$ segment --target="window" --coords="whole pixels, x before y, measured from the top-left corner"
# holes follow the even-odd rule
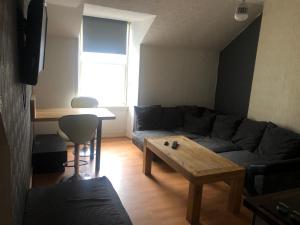
[[[100,105],[111,106],[122,106],[126,105],[126,97],[127,75],[127,55],[113,54],[97,53],[83,52],[81,58],[81,75],[79,81],[79,96],[89,96],[93,97],[97,99]]]
[[[80,69],[78,87],[78,96],[88,96],[96,98],[101,106],[126,106],[127,78],[127,42],[128,26],[127,22],[90,17],[83,17],[82,42],[82,49],[80,59]]]

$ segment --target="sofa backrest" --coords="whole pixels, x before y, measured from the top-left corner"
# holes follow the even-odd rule
[[[288,159],[296,157],[300,157],[300,134],[294,132],[280,127],[272,123],[269,123],[265,131],[261,141],[255,152],[268,158],[269,159],[280,160],[284,159]]]
[[[135,106],[135,119],[134,130],[155,130],[159,129],[170,130],[181,128],[184,126],[184,118],[186,114],[193,115],[199,117],[207,109],[203,107],[193,106],[186,106],[166,107],[162,107],[159,105],[153,105],[151,106]]]

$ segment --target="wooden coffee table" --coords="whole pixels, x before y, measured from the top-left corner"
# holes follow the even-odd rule
[[[186,219],[193,225],[199,224],[202,193],[203,185],[209,183],[224,181],[231,186],[228,203],[228,209],[234,213],[238,213],[240,209],[245,173],[244,169],[231,161],[220,156],[212,151],[189,139],[183,136],[167,136],[169,137],[155,138],[146,138],[144,142],[144,158],[143,171],[147,176],[151,175],[151,171],[152,157],[153,153],[160,158],[175,170],[183,175],[189,182],[189,188],[187,210]],[[177,141],[179,144],[178,148],[174,151],[171,147],[173,141]],[[167,141],[169,142],[169,146],[163,145]]]

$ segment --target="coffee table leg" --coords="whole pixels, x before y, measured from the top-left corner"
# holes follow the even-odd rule
[[[143,152],[144,156],[143,163],[143,171],[145,175],[150,176],[151,174],[152,159],[152,155],[153,155],[152,151],[147,148],[145,144],[144,143],[144,148]]]
[[[192,225],[197,225],[199,224],[200,216],[201,205],[202,197],[202,193],[203,185],[196,185],[190,182],[189,187],[188,199],[187,212],[186,218],[191,224]]]
[[[235,213],[239,213],[241,205],[242,194],[243,190],[244,182],[244,177],[240,177],[230,181],[230,186],[231,186],[229,198],[228,203],[228,208],[231,212]]]

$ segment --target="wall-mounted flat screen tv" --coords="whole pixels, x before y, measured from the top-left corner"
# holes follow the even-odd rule
[[[31,0],[28,7],[27,15],[27,19],[25,23],[24,31],[25,33],[24,38],[25,36],[24,44],[22,52],[22,68],[21,81],[26,84],[35,85],[37,84],[38,78],[39,73],[44,69],[45,53],[46,40],[47,30],[47,20],[48,22],[46,3],[45,5],[45,0]]]

